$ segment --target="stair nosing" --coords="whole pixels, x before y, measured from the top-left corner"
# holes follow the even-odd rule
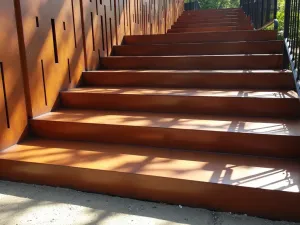
[[[116,73],[120,74],[125,73],[172,73],[182,73],[195,74],[208,73],[229,74],[241,74],[241,76],[250,74],[253,75],[270,73],[273,74],[290,74],[293,72],[289,70],[129,70],[125,69],[127,70],[95,70],[83,71],[83,73],[96,73],[94,72],[101,73]]]
[[[182,97],[191,98],[223,98],[234,99],[238,98],[251,99],[271,99],[275,101],[293,101],[298,100],[298,96],[296,96],[296,92],[292,93],[289,98],[284,98],[269,96],[265,97],[257,96],[259,97],[251,96],[232,96],[212,95],[214,94],[207,95],[203,95],[179,94],[165,93],[161,94],[149,93],[108,93],[92,92],[88,92],[88,90],[95,89],[109,89],[110,87],[109,86],[101,88],[102,87],[87,87],[75,88],[64,91],[61,91],[62,94],[76,94],[99,95],[113,95],[120,96],[118,95],[125,96],[151,96],[155,97],[160,96],[164,97],[165,96],[177,98],[176,97],[184,98]],[[142,87],[139,89],[147,90],[182,90],[182,91],[187,90],[191,91],[195,90],[211,90],[213,89],[189,88],[149,88]],[[258,90],[255,92],[271,92],[267,94],[270,95],[274,92],[285,92],[281,90],[270,90],[268,91]],[[220,91],[237,91],[234,89],[214,89],[212,90]],[[138,87],[132,88],[120,87],[120,89],[138,89],[140,88]],[[255,91],[253,90],[240,90],[243,91]],[[112,87],[110,88],[116,89],[119,87]],[[75,91],[79,89],[83,91]]]
[[[227,41],[211,42],[207,41],[203,42],[196,43],[198,42],[186,43],[152,43],[147,44],[145,43],[140,44],[139,46],[143,47],[144,46],[163,46],[186,45],[197,45],[222,44],[242,44],[249,43],[253,44],[262,43],[270,43],[274,44],[279,43],[283,43],[283,41],[279,40],[248,40],[244,41]],[[116,48],[124,46],[126,47],[130,46],[131,47],[136,47],[135,45],[125,44],[127,43],[120,45],[115,45],[112,47]]]
[[[197,120],[220,121],[226,121],[228,122],[230,118],[238,118],[239,121],[255,123],[274,124],[286,124],[287,121],[298,122],[300,125],[300,120],[296,119],[288,120],[290,119],[280,119],[276,118],[264,117],[255,117],[243,116],[245,117],[237,116],[226,116],[208,115],[202,114],[199,120],[199,115],[195,116],[185,113],[165,113],[145,112],[133,111],[101,110],[79,109],[62,109],[56,111],[47,113],[34,118],[30,120],[30,123],[38,123],[39,121],[47,123],[75,123],[89,125],[105,126],[124,127],[135,127],[151,129],[161,129],[178,130],[182,130],[200,132],[228,133],[234,134],[255,135],[281,136],[290,137],[300,137],[300,131],[299,134],[293,133],[285,134],[287,133],[257,133],[241,131],[232,130],[204,129],[202,126],[200,129],[180,127],[166,127],[165,125],[161,125],[129,124],[122,124],[98,122],[78,121],[55,120],[47,118],[50,114],[60,113],[87,112],[91,112],[95,114],[103,112],[115,114],[126,113],[135,113],[138,115],[149,114],[153,116],[154,115],[161,118],[179,117],[180,115],[180,119],[192,119]],[[214,119],[218,117],[218,120]],[[250,117],[252,120],[248,120]]]
[[[279,54],[275,53],[276,54],[226,54],[222,55],[217,54],[211,55],[187,55],[189,54],[183,55],[175,55],[149,56],[112,56],[104,57],[100,58],[103,60],[105,59],[116,58],[169,58],[187,58],[187,57],[191,58],[216,57],[246,57],[271,56],[283,56],[283,53]]]
[[[116,147],[120,146],[125,148],[138,149],[159,150],[163,150],[165,154],[170,154],[170,155],[155,157],[155,162],[161,160],[172,159],[172,162],[167,163],[171,166],[170,170],[174,171],[174,166],[178,163],[183,165],[192,164],[188,166],[182,166],[187,170],[192,169],[189,167],[196,165],[205,165],[208,159],[212,160],[215,155],[219,158],[225,157],[234,160],[251,160],[251,162],[257,159],[265,163],[263,168],[267,168],[269,169],[274,167],[278,169],[282,167],[293,171],[299,169],[299,164],[290,160],[274,158],[268,158],[252,156],[247,156],[232,154],[227,154],[207,152],[194,152],[198,155],[197,160],[189,159],[178,159],[178,157],[174,158],[174,154],[176,155],[180,150],[169,148],[162,148],[127,145],[106,144],[100,143],[96,144],[73,141],[65,141],[44,139],[40,139],[46,143],[55,144],[53,143],[64,144],[79,144],[87,148],[91,145],[101,148],[97,151],[86,149],[78,149],[74,150],[64,146],[62,147],[49,147],[42,152],[51,152],[51,149],[59,149],[55,152],[63,152],[67,154],[77,153],[88,157],[92,155],[95,159],[99,156],[98,160],[103,161],[101,156],[107,152],[107,150],[102,150],[103,146]],[[32,139],[34,140],[27,140],[8,149],[0,154],[0,160],[28,163],[53,166],[62,166],[72,168],[87,169],[97,171],[111,172],[125,174],[134,174],[144,176],[160,177],[170,179],[178,179],[184,181],[192,181],[202,183],[208,183],[218,185],[225,185],[235,187],[266,190],[273,191],[278,191],[286,193],[299,193],[300,191],[290,190],[281,190],[263,187],[256,187],[250,184],[252,180],[245,182],[248,185],[237,183],[233,184],[230,180],[226,181],[212,180],[208,177],[198,176],[195,174],[190,175],[169,173],[164,174],[159,171],[128,171],[124,168],[115,168],[111,165],[107,167],[97,163],[97,165],[87,162],[79,160],[77,164],[73,164],[69,165],[62,161],[63,155],[59,160],[61,161],[55,161],[45,158],[42,160],[26,158],[24,159],[19,159],[13,156],[6,156],[22,148],[22,146],[35,146],[39,139]],[[141,155],[130,153],[119,154],[115,152],[109,154],[116,157],[107,160],[117,160],[117,156],[129,159],[122,159],[126,162],[138,159],[146,159],[151,154],[141,154]],[[194,155],[193,151],[188,151],[182,154],[189,155]],[[255,164],[251,166],[248,166],[254,169],[257,168],[261,168]],[[221,162],[213,162],[214,166],[218,167]],[[205,169],[199,168],[199,173],[205,173]],[[139,160],[137,164],[142,164],[143,160]],[[153,162],[149,162],[150,166]],[[239,166],[243,165],[241,162]]]

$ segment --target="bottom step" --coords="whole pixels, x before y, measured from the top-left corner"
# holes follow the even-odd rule
[[[300,177],[300,164],[293,161],[277,159],[210,153],[133,146],[115,145],[109,145],[81,142],[70,142],[39,139],[35,140],[29,140],[0,152],[0,177],[5,179],[43,184],[47,185],[68,187],[85,191],[98,192],[127,197],[207,208],[242,213],[274,219],[296,220],[300,222],[300,197],[299,193]]]

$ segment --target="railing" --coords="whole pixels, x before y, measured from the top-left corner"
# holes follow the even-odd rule
[[[253,25],[255,29],[258,29],[263,27],[267,24],[271,24],[276,18],[277,12],[277,0],[240,0],[240,5],[243,9],[247,16],[249,16]]]
[[[295,83],[296,90],[300,97],[300,49],[300,31],[299,33],[300,25],[300,0],[285,0],[284,25],[284,38],[283,61],[283,69],[288,69],[292,70]],[[262,29],[269,25],[275,20],[275,27],[279,25],[276,19],[277,13],[277,0],[240,0],[240,5],[243,9],[247,16],[250,18],[255,29]]]
[[[300,0],[286,0],[285,5],[284,31],[284,52],[283,69],[292,69],[298,95],[300,92],[300,70],[299,72],[300,64],[299,48],[300,46],[299,42],[300,40],[299,23],[300,19],[299,15],[300,5]]]
[[[185,0],[184,7],[185,11],[195,10],[199,10],[200,8],[199,4],[197,0],[187,0],[186,2]]]

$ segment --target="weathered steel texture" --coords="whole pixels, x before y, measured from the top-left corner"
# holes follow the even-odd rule
[[[30,106],[28,111],[30,117],[35,117],[50,111],[55,104],[60,90],[75,86],[77,84],[84,67],[83,35],[82,34],[80,0],[59,0],[55,1],[47,0],[23,0],[18,2],[19,12],[19,18],[18,22],[21,26],[21,36],[24,36],[20,41],[22,51],[23,73],[27,84],[26,88],[29,98],[27,102]]]
[[[14,2],[10,0],[2,0],[0,3],[0,150],[9,147],[17,142],[24,131],[27,124],[26,108],[25,101],[20,59],[17,30],[15,16]]]

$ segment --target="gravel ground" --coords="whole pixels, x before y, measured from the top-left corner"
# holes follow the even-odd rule
[[[293,223],[278,221],[277,222],[243,215],[238,215],[229,213],[215,212],[204,209],[184,207],[180,206],[134,200],[130,199],[90,193],[86,193],[67,189],[3,181],[0,181],[0,225],[43,225],[47,224],[56,225],[81,225],[86,224],[90,225],[94,224],[109,225],[115,224],[126,225],[130,224],[133,225],[173,225],[182,224],[205,225],[300,225],[300,223]]]

